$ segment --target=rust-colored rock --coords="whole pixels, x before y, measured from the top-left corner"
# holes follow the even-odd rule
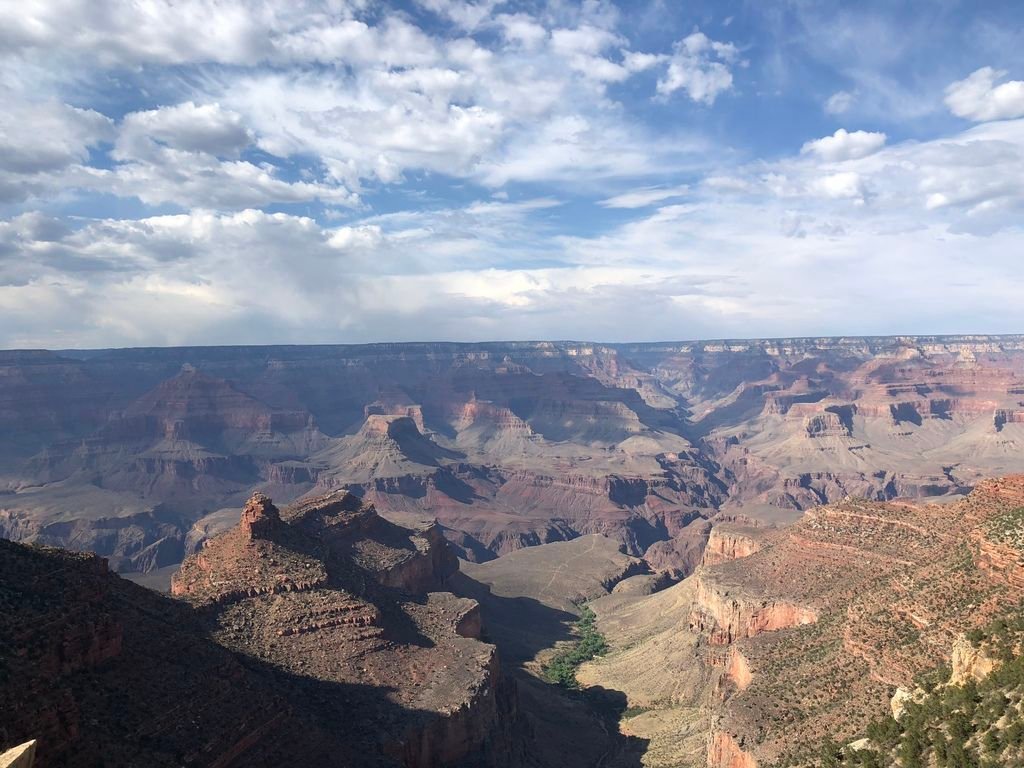
[[[701,561],[701,565],[713,565],[731,560],[747,557],[759,551],[760,547],[757,537],[764,532],[758,529],[738,526],[730,524],[721,524],[712,528]]]
[[[235,527],[211,540],[187,560],[173,580],[174,601],[110,575],[100,558],[32,549],[0,540],[0,645],[17,650],[12,659],[0,658],[0,706],[5,714],[0,743],[35,734],[48,764],[93,765],[99,758],[112,764],[251,766],[287,765],[434,767],[440,765],[507,766],[520,764],[515,685],[502,675],[495,647],[482,641],[480,610],[475,601],[428,589],[441,586],[452,573],[454,561],[443,538],[429,526],[420,532],[389,523],[351,494],[335,493],[279,511],[265,494],[252,495]]]
[[[751,755],[744,751],[731,734],[723,731],[717,731],[711,735],[709,742],[707,763],[709,768],[757,768],[758,763]]]

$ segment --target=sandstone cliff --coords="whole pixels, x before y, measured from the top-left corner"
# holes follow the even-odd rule
[[[575,343],[425,344],[3,353],[0,363],[0,428],[8,437],[0,451],[0,534],[18,540],[80,547],[108,556],[114,569],[144,571],[168,566],[195,550],[194,523],[214,510],[240,507],[254,486],[281,500],[347,487],[375,504],[384,515],[434,514],[463,557],[480,561],[527,546],[598,532],[617,539],[635,556],[652,550],[651,561],[678,577],[692,570],[695,537],[678,535],[697,516],[710,519],[719,511],[775,521],[796,519],[802,510],[854,496],[880,500],[965,493],[983,476],[1023,469],[1024,411],[1019,404],[1024,343],[1021,338],[972,336],[765,340],[627,345]]]
[[[0,661],[0,703],[8,716],[0,729],[0,744],[34,735],[47,762],[91,766],[100,757],[117,765],[142,760],[148,765],[351,765],[423,767],[444,765],[505,766],[518,764],[520,750],[515,685],[503,675],[495,647],[483,642],[478,604],[437,590],[458,567],[437,529],[407,530],[383,520],[352,496],[339,493],[297,504],[282,515],[266,495],[253,495],[235,526],[189,557],[173,581],[174,602],[115,577],[100,558],[29,548],[0,540],[0,641],[18,652]]]
[[[589,664],[581,675],[588,683],[619,688],[636,706],[651,707],[662,718],[685,718],[687,732],[704,733],[706,763],[714,768],[810,761],[827,737],[846,742],[862,734],[869,721],[888,715],[893,690],[913,691],[916,676],[951,663],[956,681],[978,680],[993,669],[993,653],[957,637],[1017,609],[1024,594],[1016,579],[1019,510],[1024,508],[1024,476],[982,482],[971,495],[944,506],[850,500],[809,510],[800,522],[783,529],[756,530],[757,548],[740,559],[718,559],[735,542],[725,525],[709,559],[694,575],[661,594],[629,598],[614,595],[595,604],[599,627],[617,650],[607,658]],[[678,765],[694,764],[681,749],[690,742],[639,725],[656,719],[639,715],[623,723],[633,732],[653,734],[652,753],[672,753]],[[676,669],[679,654],[699,668],[678,677],[687,684],[662,690],[642,672],[645,667]],[[658,618],[673,593],[675,605],[690,613],[687,621],[674,623]],[[1006,552],[994,561],[992,552]]]

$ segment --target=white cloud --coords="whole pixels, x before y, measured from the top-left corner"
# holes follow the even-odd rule
[[[1016,80],[1009,81],[996,85],[996,81],[1004,77],[1007,72],[983,66],[965,79],[950,84],[946,90],[945,103],[954,115],[975,121],[985,121],[1015,118],[1024,116],[1024,81]]]
[[[855,99],[855,95],[847,91],[838,91],[830,96],[826,101],[824,107],[825,112],[832,115],[840,115],[845,113],[853,106]]]
[[[146,63],[163,64],[217,63],[238,65],[283,60],[317,60],[333,51],[319,44],[350,22],[356,3],[308,0],[271,0],[255,5],[244,0],[194,0],[186,4],[165,0],[127,4],[113,0],[69,0],[59,3],[8,4],[10,11],[3,13],[0,52],[50,52],[55,58],[80,57],[104,67],[128,67]]]
[[[398,212],[330,228],[301,217],[246,211],[234,214],[204,212],[131,221],[98,221],[76,230],[39,214],[0,224],[0,346],[171,343],[356,341],[445,338],[462,339],[573,336],[613,340],[711,335],[749,336],[889,331],[956,332],[968,316],[975,327],[1007,330],[1024,320],[1013,299],[1024,286],[1016,266],[1018,232],[1006,227],[979,235],[951,229],[963,207],[954,200],[928,211],[925,197],[954,189],[950,179],[935,179],[935,188],[921,186],[937,168],[976,166],[984,156],[977,145],[1008,141],[1007,123],[997,132],[974,131],[942,142],[895,145],[850,163],[857,169],[824,175],[814,155],[791,158],[772,170],[783,197],[750,196],[749,186],[717,183],[689,191],[686,204],[666,204],[593,237],[552,237],[534,216],[559,203],[550,199],[476,202],[463,208]],[[988,176],[999,159],[991,154],[976,177]],[[878,274],[886,274],[887,290],[877,291]],[[939,308],[931,299],[937,294],[948,298]],[[870,182],[873,195],[858,198]]]
[[[850,171],[846,171],[823,176],[814,180],[810,186],[813,191],[825,197],[833,199],[852,199],[863,204],[865,193],[864,181],[858,173]]]
[[[96,111],[76,108],[56,101],[37,103],[14,100],[6,93],[7,98],[0,112],[0,170],[18,173],[31,173],[57,170],[72,164],[86,162],[90,148],[112,136],[112,121]]]
[[[380,6],[341,0],[193,0],[188,3],[66,0],[62,5],[34,3],[0,23],[0,60],[18,65],[0,74],[0,87],[17,91],[0,114],[0,201],[12,201],[8,221],[0,221],[0,347],[132,344],[571,336],[614,339],[907,330],[956,331],[965,317],[982,328],[1005,329],[1021,321],[1017,257],[1024,201],[1024,121],[1007,120],[1018,87],[990,69],[950,87],[957,109],[984,122],[957,135],[889,144],[884,134],[840,129],[788,157],[737,164],[739,152],[688,131],[708,114],[664,126],[628,108],[657,77],[657,111],[673,93],[709,106],[734,87],[733,76],[744,64],[736,47],[694,31],[668,53],[631,50],[612,5],[599,2],[531,5],[537,12],[495,14],[513,4],[420,0],[432,14],[430,29],[414,26],[423,13],[380,13]],[[868,67],[825,104],[829,113],[884,111],[907,95]],[[189,212],[129,220],[53,216],[52,211],[96,212],[73,197],[83,189]],[[116,122],[78,105],[129,88],[144,107]],[[246,209],[314,201],[333,206],[323,220]],[[906,110],[933,109],[942,82]],[[619,212],[585,223],[589,203]],[[388,195],[388,213],[373,213],[364,202]],[[31,87],[38,67],[50,72],[49,89]],[[445,205],[444,197],[472,198],[475,190],[485,201]],[[932,313],[929,301],[939,293],[952,299]],[[764,72],[752,72],[750,87],[765,88]],[[600,234],[570,237],[589,225]]]
[[[657,84],[657,93],[666,96],[683,89],[693,101],[712,105],[720,94],[731,89],[733,82],[732,75],[728,65],[736,60],[739,52],[733,44],[713,41],[700,31],[696,31],[676,44],[674,53],[669,62],[667,71]]]
[[[46,60],[52,73],[101,77],[103,68],[118,70],[130,82],[139,67],[192,66],[189,83],[154,81],[153,90],[185,91],[178,102],[129,114],[121,124],[115,156],[124,166],[111,174],[78,172],[79,182],[104,184],[118,192],[153,184],[139,199],[185,204],[186,196],[203,189],[192,205],[218,207],[329,198],[335,201],[368,185],[403,183],[412,172],[434,172],[496,186],[515,181],[582,181],[640,175],[655,167],[668,172],[693,158],[694,139],[683,131],[653,143],[643,127],[608,94],[607,87],[656,67],[668,67],[658,86],[662,95],[680,90],[709,105],[732,80],[726,65],[736,59],[736,48],[696,32],[678,43],[674,56],[632,50],[615,28],[618,13],[607,2],[552,6],[536,13],[494,14],[504,2],[421,0],[419,4],[461,30],[486,30],[480,38],[426,32],[403,13],[375,14],[363,0],[268,0],[255,7],[244,0],[190,0],[186,5],[165,0],[127,6],[108,0],[67,0],[58,12],[53,5],[36,4],[19,13],[0,35],[0,55],[11,61]],[[280,167],[293,158],[313,167],[322,189],[283,181],[273,167],[245,164],[239,157],[252,143]],[[13,200],[49,187],[37,178],[32,185],[0,185],[0,193]],[[233,186],[237,191],[206,189],[201,178]],[[180,163],[181,191],[175,195],[172,163]]]
[[[88,167],[91,151],[114,137],[114,122],[96,111],[73,107],[55,100],[37,101],[27,100],[18,94],[0,89],[3,107],[0,111],[0,203],[18,203],[68,194],[70,190],[102,181],[106,172]]]
[[[454,22],[461,28],[467,30],[474,30],[491,17],[495,8],[503,4],[505,0],[479,0],[475,2],[469,2],[465,0],[416,0],[418,4]]]
[[[860,130],[852,132],[840,128],[832,135],[805,143],[801,150],[802,154],[812,153],[827,161],[832,162],[862,158],[879,150],[886,142],[886,134],[879,132],[867,132]]]
[[[927,141],[906,141],[847,159],[847,153],[827,145],[824,153],[805,149],[798,157],[785,159],[770,164],[756,163],[725,176],[710,177],[701,186],[708,194],[734,196],[752,199],[767,195],[792,202],[801,199],[816,208],[835,200],[837,205],[858,204],[864,216],[901,216],[906,227],[918,226],[929,211],[953,231],[978,232],[1017,228],[1024,208],[1024,119],[983,123],[956,135]],[[847,149],[845,142],[839,142],[838,149]]]
[[[609,208],[622,208],[629,209],[646,207],[670,199],[685,196],[690,189],[685,185],[672,187],[650,187],[633,190],[600,201],[599,205]]]
[[[550,35],[547,29],[529,14],[522,13],[498,15],[497,19],[506,42],[521,46],[527,49],[534,49]]]
[[[316,200],[339,205],[356,205],[359,198],[342,185],[302,181],[289,182],[280,178],[276,168],[268,165],[260,166],[247,161],[222,161],[211,155],[159,147],[142,161],[130,160],[119,165],[94,186],[125,197],[137,197],[148,205],[172,203],[188,208],[207,208],[229,210],[280,203],[306,202]]]
[[[196,105],[193,101],[151,110],[131,113],[124,118],[120,127],[118,143],[120,153],[133,157],[148,154],[148,142],[155,142],[175,149],[219,155],[235,155],[250,144],[251,138],[239,114],[221,108],[219,104]]]

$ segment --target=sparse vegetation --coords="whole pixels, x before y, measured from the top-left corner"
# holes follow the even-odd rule
[[[1024,507],[1019,507],[992,518],[987,525],[987,533],[992,540],[1002,543],[1008,544],[1018,550],[1024,550]]]
[[[579,688],[575,673],[581,664],[607,652],[608,646],[605,637],[596,629],[596,617],[592,609],[584,605],[579,619],[574,623],[574,633],[578,636],[570,647],[558,652],[544,668],[544,674],[548,681],[572,689]]]
[[[623,710],[620,716],[622,720],[638,716],[652,710],[657,708],[650,706],[630,706]]]
[[[908,701],[900,721],[887,717],[872,722],[864,733],[871,743],[868,748],[854,751],[848,748],[837,749],[833,742],[823,742],[816,763],[821,766],[848,766],[852,768],[880,768],[885,765],[900,768],[999,768],[1024,765],[1024,659],[1021,646],[1024,636],[1024,610],[1018,609],[969,634],[967,638],[1001,660],[1002,664],[980,682],[970,680],[961,685],[948,685],[949,668],[941,668],[917,680],[925,694],[919,701]]]

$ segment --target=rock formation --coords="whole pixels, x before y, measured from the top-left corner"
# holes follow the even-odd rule
[[[99,757],[112,764],[253,766],[295,764],[423,767],[444,765],[505,766],[519,764],[515,686],[502,673],[495,647],[481,641],[480,612],[476,602],[438,590],[458,567],[436,526],[414,531],[389,523],[349,493],[334,493],[279,511],[265,494],[252,495],[234,528],[214,538],[187,559],[173,581],[174,601],[117,578],[100,558],[0,542],[0,644],[16,651],[0,659],[0,744],[38,737],[43,764],[94,765]]]
[[[654,595],[627,598],[614,595],[594,603],[599,627],[618,651],[587,666],[581,675],[590,684],[619,687],[632,705],[653,707],[665,717],[686,711],[686,729],[707,734],[707,766],[761,766],[811,759],[826,737],[846,742],[861,735],[869,722],[888,713],[894,690],[912,696],[917,675],[951,663],[955,682],[981,679],[995,667],[988,650],[962,640],[963,634],[1018,608],[1024,595],[1015,570],[1024,553],[1017,527],[1024,509],[1024,475],[981,482],[969,496],[945,505],[872,502],[852,499],[809,510],[799,522],[783,529],[746,529],[754,538],[737,537],[732,523],[713,530],[707,562],[685,581]],[[698,671],[682,674],[669,699],[652,697],[658,684],[637,667],[675,668],[679,656],[698,661]],[[689,607],[688,620],[670,619],[664,605]],[[993,562],[994,546],[1006,556]],[[686,764],[686,755],[674,752],[677,762]],[[670,748],[652,741],[652,751]]]
[[[0,753],[0,768],[33,768],[37,742],[32,740]]]
[[[804,509],[854,496],[882,500],[964,494],[983,477],[1024,470],[1024,337],[967,336],[815,339],[616,345],[554,342],[121,350],[64,353],[6,352],[0,356],[0,428],[8,438],[0,448],[0,535],[17,540],[87,549],[107,556],[118,571],[147,571],[171,566],[195,550],[210,515],[240,507],[254,487],[282,501],[347,487],[397,522],[426,515],[436,518],[464,558],[481,562],[524,547],[601,532],[678,579],[693,570],[706,531],[696,519],[743,517],[769,524],[795,520]]]

